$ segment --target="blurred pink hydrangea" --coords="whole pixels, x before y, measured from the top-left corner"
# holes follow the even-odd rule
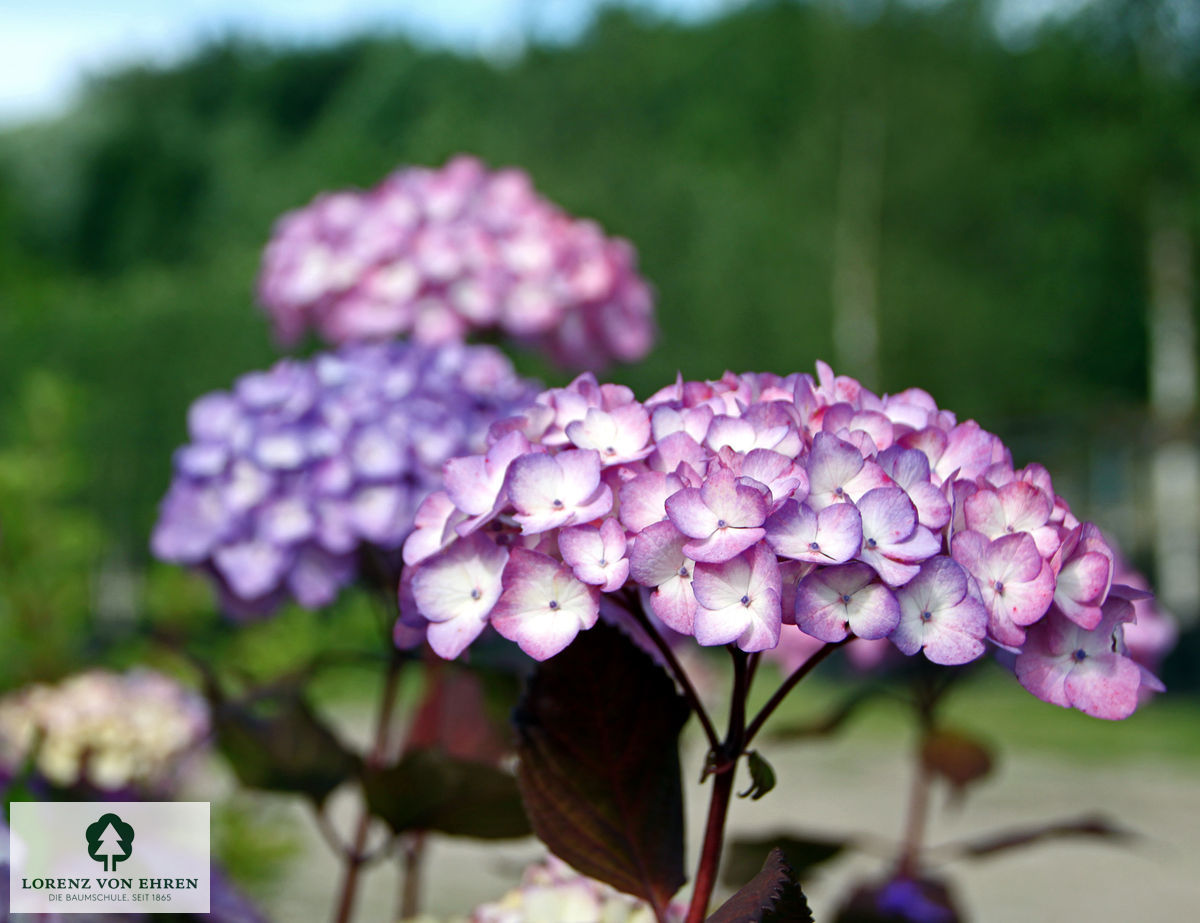
[[[565,388],[547,390],[519,417],[493,425],[486,454],[453,460],[444,468],[444,488],[425,501],[404,551],[414,608],[401,613],[410,628],[424,624],[430,645],[442,657],[455,658],[489,625],[539,661],[551,657],[599,619],[601,595],[628,606],[636,600],[665,625],[706,645],[735,644],[748,653],[775,649],[787,632],[800,632],[820,642],[888,639],[901,652],[944,664],[963,664],[983,655],[989,644],[1016,654],[1016,675],[1039,698],[1105,718],[1124,718],[1136,708],[1140,689],[1162,687],[1126,655],[1121,638],[1140,592],[1114,583],[1114,552],[1093,525],[1076,520],[1040,465],[1014,469],[1008,448],[973,421],[961,423],[918,388],[880,397],[819,363],[817,375],[727,374],[717,382],[677,382],[640,403],[629,389],[582,376]]]
[[[556,363],[573,368],[599,368],[613,361],[633,362],[648,353],[654,338],[652,292],[636,269],[636,253],[627,241],[607,237],[596,223],[571,217],[537,194],[525,172],[514,169],[491,171],[473,157],[459,156],[439,169],[411,167],[396,171],[371,190],[324,193],[307,206],[281,217],[266,248],[258,284],[258,295],[282,343],[296,343],[309,328],[333,344],[408,335],[422,343],[443,343],[479,331],[497,330],[544,351]]]

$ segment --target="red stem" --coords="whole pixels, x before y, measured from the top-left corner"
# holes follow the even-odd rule
[[[745,712],[750,680],[746,654],[735,647],[730,646],[734,664],[734,676],[728,729],[725,740],[711,755],[714,780],[703,844],[692,897],[684,923],[703,923],[716,882],[720,863],[726,821],[738,760],[744,751],[746,740]]]
[[[368,858],[365,849],[369,832],[371,816],[369,808],[364,801],[356,828],[352,846],[344,855],[345,866],[339,898],[334,917],[334,923],[347,923],[351,920],[357,891],[360,869]],[[398,653],[390,657],[381,695],[374,739],[371,750],[366,759],[368,768],[377,768],[383,765],[388,756],[389,736],[402,661]]]

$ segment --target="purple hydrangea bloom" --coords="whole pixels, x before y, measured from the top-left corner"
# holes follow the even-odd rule
[[[403,623],[410,629],[426,622],[429,643],[443,657],[456,657],[489,625],[540,661],[552,656],[597,622],[605,599],[624,605],[633,595],[668,627],[707,646],[735,643],[746,652],[815,648],[790,639],[797,632],[818,643],[889,641],[899,652],[944,664],[968,663],[992,647],[1013,653],[1020,681],[1039,698],[1105,718],[1126,718],[1144,691],[1162,687],[1128,656],[1121,637],[1141,594],[1114,580],[1115,552],[1094,526],[1076,520],[1040,465],[1016,469],[1004,443],[972,421],[961,423],[919,389],[880,397],[819,363],[817,375],[727,374],[717,382],[677,382],[640,403],[629,389],[582,376],[565,388],[548,390],[518,416],[492,426],[487,452],[446,465],[444,489],[431,495],[404,550],[416,598]]]
[[[645,355],[654,340],[652,292],[636,269],[636,253],[627,241],[607,237],[597,224],[569,216],[536,193],[527,174],[514,168],[489,172],[479,160],[461,155],[439,169],[415,167],[399,169],[370,191],[343,191],[319,196],[310,205],[282,216],[266,249],[257,292],[281,342],[296,343],[310,327],[330,343],[384,339],[403,334],[423,343],[445,343],[480,330],[497,330],[540,349],[558,364],[576,368],[597,368],[615,361],[634,361]]]
[[[152,550],[158,558],[199,568],[213,577],[226,610],[239,615],[267,614],[289,597],[308,607],[325,606],[358,575],[364,550],[374,552],[372,566],[383,566],[382,580],[398,576],[398,549],[411,530],[417,505],[441,482],[441,468],[448,458],[483,449],[487,426],[529,400],[534,388],[516,375],[507,358],[493,347],[453,344],[437,347],[395,343],[354,345],[304,361],[283,359],[269,370],[242,376],[231,391],[211,393],[195,401],[189,413],[190,442],[175,453],[173,478],[152,537]]]

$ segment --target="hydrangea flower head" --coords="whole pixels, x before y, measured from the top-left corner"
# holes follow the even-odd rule
[[[208,394],[192,404],[188,422],[192,441],[176,452],[174,479],[163,502],[151,545],[158,558],[199,568],[213,577],[225,608],[237,615],[267,614],[289,597],[310,608],[326,605],[357,576],[363,551],[377,552],[398,573],[398,549],[413,527],[417,506],[441,481],[441,466],[449,458],[482,448],[487,426],[530,398],[533,389],[516,375],[507,359],[492,347],[455,344],[437,347],[397,343],[355,345],[305,361],[283,360],[267,371],[242,376],[231,391]],[[507,465],[508,456],[481,465]],[[469,497],[456,498],[473,510]]]
[[[94,670],[69,677],[56,685],[34,685],[0,698],[0,766],[9,777],[31,761],[38,774],[53,785],[64,788],[82,785],[110,793],[169,794],[176,771],[187,756],[196,751],[209,733],[209,714],[204,700],[160,673],[142,669],[123,674]]]
[[[605,923],[653,923],[655,917],[650,906],[603,883],[583,876],[554,856],[548,856],[544,862],[526,868],[519,887],[509,892],[497,901],[477,907],[469,918],[469,923],[563,923],[567,921],[595,921]],[[682,904],[672,904],[667,909],[667,919],[675,923],[683,920],[686,909]]]
[[[556,654],[612,607],[637,601],[668,627],[707,646],[733,644],[748,652],[810,648],[847,639],[888,640],[902,653],[944,664],[962,664],[982,656],[989,644],[1015,653],[1023,685],[1045,700],[1111,719],[1129,714],[1141,690],[1159,685],[1126,654],[1121,637],[1139,593],[1113,579],[1114,552],[1094,526],[1076,520],[1040,465],[1016,469],[1003,442],[971,421],[961,423],[919,389],[881,397],[819,363],[817,375],[727,374],[719,381],[674,383],[641,403],[627,390],[582,375],[566,388],[547,390],[517,416],[492,426],[487,453],[447,464],[444,488],[427,499],[404,551],[414,587],[444,586],[451,571],[465,576],[432,599],[419,594],[405,624],[427,621],[430,644],[443,657],[455,657],[490,624],[540,661]],[[810,639],[797,646],[789,632]]]
[[[444,343],[481,330],[497,330],[543,350],[554,361],[567,366],[597,368],[613,361],[637,361],[650,349],[654,336],[652,294],[636,270],[635,252],[626,241],[607,237],[596,224],[569,216],[536,193],[527,174],[515,169],[489,171],[476,159],[460,155],[440,169],[401,168],[368,192],[346,191],[319,196],[310,205],[282,216],[266,249],[257,292],[281,342],[294,343],[310,328],[334,344],[407,335],[423,343]]]

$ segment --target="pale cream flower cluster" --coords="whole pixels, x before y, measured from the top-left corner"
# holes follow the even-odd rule
[[[141,668],[123,674],[97,669],[78,674],[53,685],[37,684],[0,698],[0,764],[9,773],[19,773],[31,760],[34,771],[53,785],[64,787],[85,784],[107,791],[132,790],[162,793],[171,786],[183,758],[197,748],[209,734],[209,712],[203,699],[162,674]]]

